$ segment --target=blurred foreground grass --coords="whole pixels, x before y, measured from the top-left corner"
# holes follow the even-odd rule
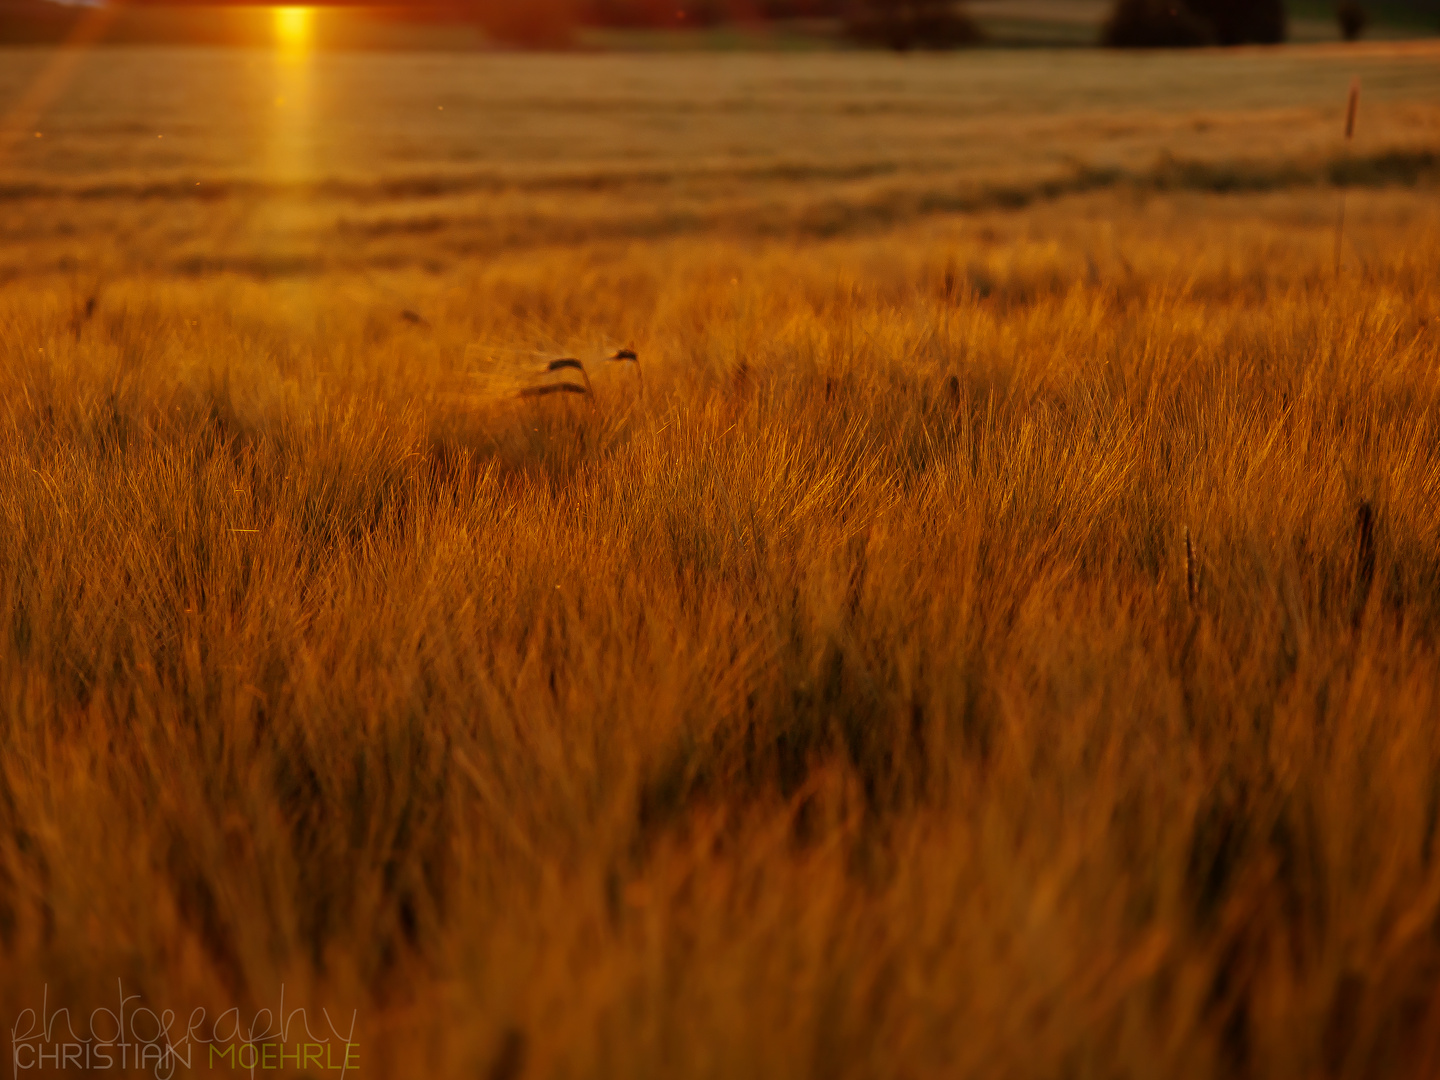
[[[133,116],[78,83],[6,174],[0,384],[0,1017],[48,1000],[89,1013],[125,986],[176,1010],[291,1003],[359,1012],[363,1070],[386,1076],[1431,1076],[1440,1070],[1440,657],[1440,220],[1433,176],[1432,69],[1387,60],[1350,164],[1334,143],[1328,60],[1258,85],[1212,78],[1291,62],[1268,54],[1134,63],[1128,83],[1081,57],[1024,98],[1025,66],[856,58],[819,69],[720,59],[679,98],[658,91],[671,60],[633,60],[622,92],[582,64],[513,59],[462,109],[471,126],[406,133],[398,105],[470,77],[413,58],[353,105],[366,131],[284,119],[265,129],[242,102],[159,150],[154,116],[185,115],[146,55],[117,53]],[[595,396],[518,400],[560,354],[585,360]],[[1116,172],[1075,188],[1047,186],[1057,164],[1038,132]],[[1343,269],[1333,267],[1334,176],[1354,180]],[[948,94],[967,78],[1009,87],[975,120]],[[878,197],[867,167],[903,192],[904,213],[865,213]],[[168,78],[211,79],[207,61],[177,53]],[[1206,176],[1268,177],[1222,196]],[[621,344],[637,348],[640,369],[602,359]],[[456,174],[454,190],[404,186]]]

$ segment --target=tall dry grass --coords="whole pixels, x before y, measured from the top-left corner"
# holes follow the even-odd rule
[[[93,308],[53,281],[0,298],[0,606],[6,618],[0,657],[0,1012],[12,1017],[48,983],[52,1000],[92,1009],[121,977],[149,1000],[221,1009],[274,998],[359,1009],[365,1069],[384,1075],[1430,1076],[1440,1067],[1440,727],[1440,391],[1434,202],[1419,192],[1351,226],[1371,243],[1363,268],[1334,285],[1326,195],[1303,222],[1262,225],[1266,202],[1188,197],[1127,218],[1113,199],[1072,200],[1041,216],[961,220],[927,234],[808,246],[679,244],[586,263],[569,254],[531,255],[440,283],[410,280],[431,325],[381,318],[344,283],[318,281],[300,309],[276,308],[276,287],[239,281],[110,283]],[[632,340],[645,363],[644,397],[629,365],[589,364],[595,399],[521,401],[493,375],[545,366],[491,346],[548,340],[590,357]],[[1360,505],[1374,508],[1370,555],[1356,547]]]
[[[1440,1072],[1440,441],[1440,224],[1434,194],[1433,64],[1298,52],[1117,60],[1051,54],[904,65],[882,57],[538,60],[332,57],[315,62],[308,122],[273,106],[275,67],[262,55],[114,51],[89,60],[0,181],[0,1013],[10,1032],[26,1007],[113,1008],[117,986],[183,1014],[294,1005],[358,1016],[362,1073],[383,1076],[1428,1077]],[[1350,64],[1363,66],[1368,102],[1352,161],[1338,155]],[[1353,183],[1340,279],[1334,274],[1335,180]],[[563,358],[582,360],[592,394],[522,398],[523,389],[581,377]],[[39,53],[0,69],[7,94],[45,61]]]

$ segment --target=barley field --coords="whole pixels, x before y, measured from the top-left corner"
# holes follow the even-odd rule
[[[224,1072],[266,1036],[278,1000],[351,1029],[359,1074],[389,1077],[1437,1077],[1440,1056],[1440,51],[1425,43],[1114,57],[1080,50],[902,58],[841,53],[529,56],[114,49],[0,54],[0,1010],[12,1073],[30,1076],[59,1008],[92,1053],[96,1009],[173,1010],[168,1046],[199,1055],[171,1075]],[[1347,91],[1360,78],[1356,138],[1343,139]]]

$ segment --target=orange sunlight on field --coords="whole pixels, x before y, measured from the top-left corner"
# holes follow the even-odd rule
[[[834,51],[336,48],[331,7],[181,9],[164,13],[245,45],[0,48],[0,346],[0,1025],[8,1075],[375,1080],[889,1080],[1438,1080],[1440,1047],[1440,52],[1366,49]],[[450,32],[399,14],[395,33]],[[544,13],[572,0],[505,0]]]

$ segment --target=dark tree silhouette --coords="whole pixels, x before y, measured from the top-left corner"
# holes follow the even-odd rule
[[[947,49],[977,43],[983,38],[979,27],[955,0],[859,0],[846,23],[847,36],[861,44],[886,47],[899,51],[914,49]]]
[[[1361,37],[1368,24],[1368,13],[1356,0],[1342,0],[1337,9],[1337,16],[1342,36],[1346,41],[1355,41]]]
[[[1286,38],[1287,21],[1283,0],[1119,0],[1104,28],[1103,37],[1106,44],[1118,47],[1179,47],[1211,44],[1278,43]]]

